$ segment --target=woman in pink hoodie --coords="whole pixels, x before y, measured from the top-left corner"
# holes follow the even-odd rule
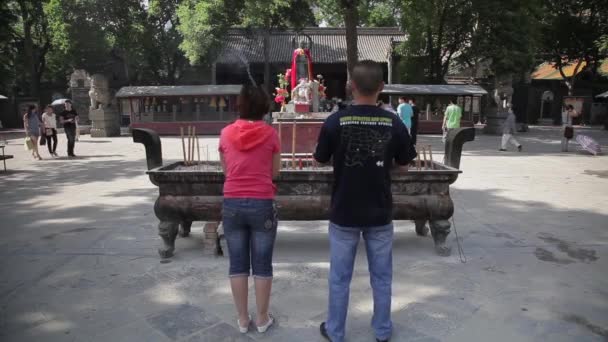
[[[223,210],[223,225],[230,258],[230,268],[229,273],[232,292],[238,314],[237,323],[241,332],[246,334],[252,317],[248,314],[248,279],[251,273],[254,278],[257,310],[256,321],[257,330],[263,334],[275,321],[269,313],[269,302],[273,276],[272,257],[277,228],[277,212],[274,200],[276,189],[272,179],[279,174],[281,161],[279,140],[276,131],[261,119],[269,110],[270,102],[268,97],[260,87],[244,86],[238,99],[239,119],[221,131],[219,151],[225,176]]]

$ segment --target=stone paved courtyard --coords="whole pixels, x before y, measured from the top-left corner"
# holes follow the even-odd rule
[[[318,326],[326,314],[328,259],[327,222],[281,222],[275,252],[275,278],[271,307],[279,323],[266,334],[239,335],[227,277],[228,260],[223,258],[202,255],[202,222],[195,223],[191,237],[177,240],[177,253],[170,263],[160,263],[156,250],[158,243],[153,205],[157,191],[145,174],[144,146],[133,143],[130,137],[94,139],[84,135],[75,150],[81,158],[33,161],[23,149],[21,140],[10,140],[5,153],[16,155],[8,164],[9,172],[0,174],[0,341],[189,341],[320,341]],[[561,153],[557,128],[535,128],[520,136],[525,152],[497,152],[499,137],[479,135],[476,141],[465,145],[461,175],[452,188],[456,207],[455,222],[468,262],[459,262],[454,232],[449,236],[454,245],[453,256],[444,258],[434,255],[432,239],[417,237],[412,222],[397,222],[394,257],[393,314],[395,329],[393,341],[607,341],[608,332],[608,156],[593,157],[579,152]],[[347,337],[349,341],[373,341],[370,325],[372,303],[364,249],[360,248],[352,285]],[[179,138],[162,138],[165,163],[180,158],[181,150]],[[608,151],[608,132],[595,129],[578,129],[599,140]],[[439,136],[422,136],[422,142],[433,145],[438,159],[441,144]],[[206,137],[201,143],[216,151],[218,137]],[[59,151],[65,156],[66,139],[61,135]],[[251,313],[255,312],[251,296]]]

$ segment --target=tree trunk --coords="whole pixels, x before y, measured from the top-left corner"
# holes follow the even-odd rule
[[[263,33],[263,40],[264,74],[264,80],[265,88],[270,94],[272,93],[271,89],[272,89],[270,78],[270,67],[269,46],[270,30],[266,29]]]
[[[347,65],[348,79],[350,79],[352,71],[354,67],[358,60],[358,46],[357,27],[359,18],[358,17],[358,12],[357,5],[358,1],[343,1],[344,18],[346,35],[347,55]]]
[[[24,37],[23,46],[23,59],[25,63],[29,81],[29,95],[38,98],[40,85],[40,78],[37,71],[36,63],[34,59],[34,43],[32,37],[32,20],[30,17],[24,1],[19,2],[22,17]]]

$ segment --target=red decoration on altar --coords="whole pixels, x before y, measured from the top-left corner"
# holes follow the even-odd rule
[[[308,69],[308,80],[313,80],[312,59],[311,54],[309,49],[297,48],[299,49],[294,50],[292,57],[291,72],[291,90],[297,86],[299,80],[297,78],[297,71],[296,73],[297,68],[296,61],[297,57],[301,55],[305,55],[307,59]]]

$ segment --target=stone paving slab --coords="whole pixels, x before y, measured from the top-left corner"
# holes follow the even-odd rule
[[[0,341],[322,341],[317,329],[326,316],[328,257],[327,222],[281,222],[275,250],[275,275],[271,308],[278,322],[267,334],[239,334],[227,276],[228,259],[202,254],[203,223],[195,221],[190,238],[177,238],[177,253],[170,263],[160,263],[156,250],[159,241],[153,207],[158,192],[145,174],[144,148],[127,137],[94,139],[84,135],[75,150],[80,157],[72,161],[64,158],[33,161],[23,150],[20,140],[10,140],[5,153],[16,155],[0,176]],[[468,263],[460,263],[455,245],[452,256],[445,259],[434,255],[431,237],[417,237],[412,222],[396,222],[394,258],[393,313],[395,332],[392,341],[605,341],[608,337],[608,278],[604,277],[608,264],[608,155],[593,157],[581,152],[560,153],[558,128],[532,128],[531,132],[517,136],[524,145],[524,152],[497,152],[500,137],[483,135],[465,146],[461,174],[451,190],[456,207],[454,220]],[[364,245],[359,247],[351,291],[351,304],[348,320],[347,341],[374,341],[370,324],[372,303]],[[181,158],[180,139],[173,137],[162,137],[165,164]],[[608,132],[590,128],[575,130],[593,137],[608,151]],[[422,143],[433,145],[435,158],[441,158],[440,136],[421,136]],[[217,137],[203,137],[201,145],[217,150]],[[250,312],[255,313],[253,289],[250,285]],[[65,137],[60,135],[59,152],[65,154]],[[454,230],[449,241],[456,243]]]

